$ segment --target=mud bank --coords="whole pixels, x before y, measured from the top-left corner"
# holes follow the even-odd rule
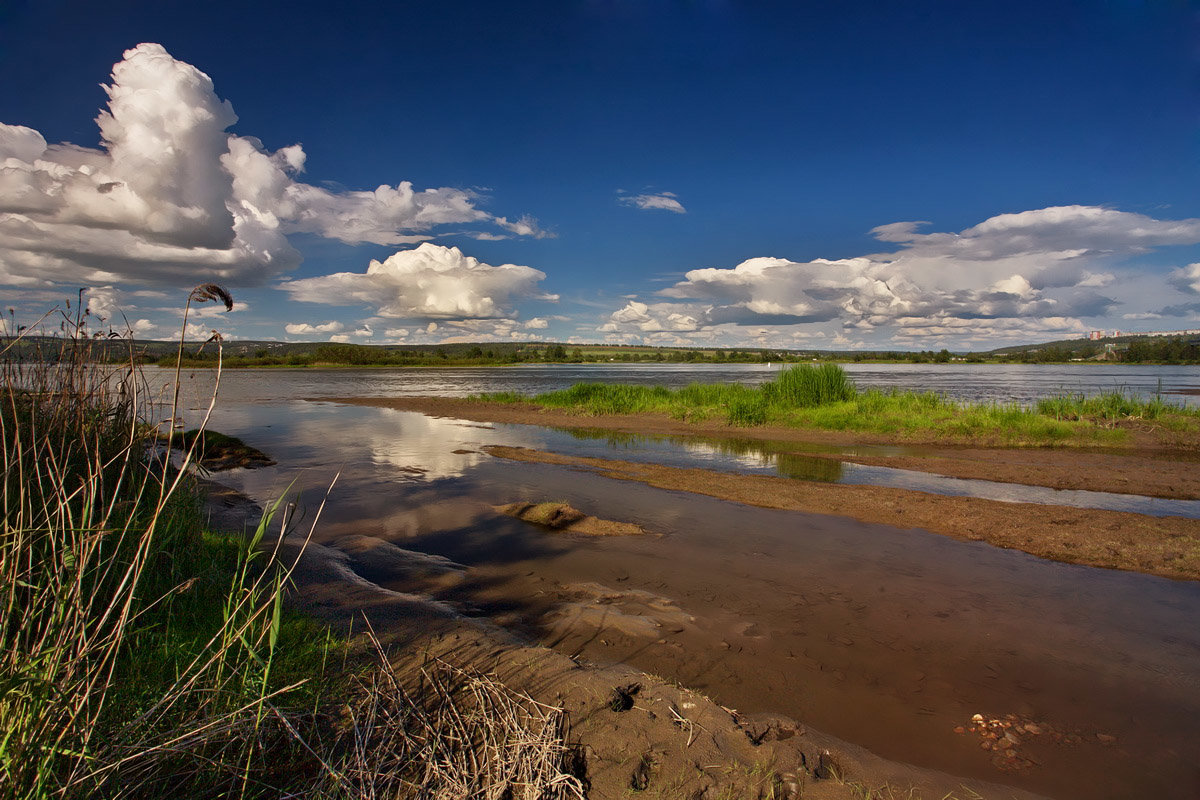
[[[566,711],[589,799],[622,798],[636,792],[645,797],[710,799],[729,797],[844,800],[877,797],[950,798],[997,800],[1037,800],[1044,796],[986,781],[965,779],[888,760],[778,713],[741,714],[672,681],[622,665],[597,665],[535,644],[484,619],[470,618],[428,593],[468,580],[469,568],[447,559],[403,549],[385,540],[353,535],[327,544],[310,543],[300,556],[299,541],[286,541],[281,551],[288,562],[299,555],[290,605],[349,633],[369,623],[386,647],[400,677],[413,676],[435,659],[460,669],[493,674],[508,687]],[[261,510],[249,499],[216,484],[206,483],[208,513],[214,526],[239,531],[252,526]],[[593,585],[591,599],[610,603],[612,592]],[[398,585],[414,587],[412,593],[384,587]]]

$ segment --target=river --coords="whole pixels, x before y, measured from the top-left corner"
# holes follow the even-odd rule
[[[376,397],[425,395],[462,397],[473,393],[510,391],[529,395],[566,388],[578,382],[595,382],[661,385],[677,388],[696,382],[735,382],[753,386],[775,378],[782,365],[654,364],[536,364],[505,367],[425,369],[256,369],[227,371],[223,392],[230,400],[273,400],[286,397],[347,396],[351,395]],[[931,391],[959,400],[1028,404],[1037,398],[1063,394],[1095,394],[1118,391],[1144,399],[1158,395],[1176,405],[1200,405],[1200,366],[1083,364],[1060,365],[898,364],[848,364],[841,365],[858,387]],[[148,375],[164,375],[172,372],[151,367]]]

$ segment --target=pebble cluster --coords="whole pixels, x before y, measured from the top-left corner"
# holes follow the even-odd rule
[[[961,735],[972,733],[980,736],[980,748],[992,753],[991,764],[1003,771],[1023,771],[1041,763],[1023,750],[1021,746],[1028,740],[1035,738],[1058,745],[1080,745],[1086,738],[1080,731],[1066,731],[1056,728],[1048,723],[1012,714],[999,718],[989,718],[977,713],[971,717],[970,725],[954,727],[954,732]],[[1109,745],[1116,742],[1116,737],[1102,733],[1096,733],[1094,739],[1101,744]]]

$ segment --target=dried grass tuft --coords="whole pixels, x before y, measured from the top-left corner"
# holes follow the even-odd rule
[[[379,650],[381,664],[361,678],[346,708],[345,728],[340,737],[346,752],[342,766],[329,774],[337,789],[322,796],[372,800],[399,798],[427,798],[437,800],[583,800],[586,784],[575,766],[579,761],[577,752],[568,743],[568,722],[564,711],[507,688],[493,676],[468,672],[438,660],[421,669],[415,686],[405,687]]]

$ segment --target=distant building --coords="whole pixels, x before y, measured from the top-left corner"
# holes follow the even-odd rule
[[[1200,330],[1178,330],[1176,331],[1156,331],[1133,333],[1126,333],[1127,336],[1167,337],[1200,335]]]
[[[1131,337],[1166,337],[1189,336],[1200,335],[1200,329],[1195,330],[1157,331],[1131,332],[1118,330],[1106,331],[1091,331],[1088,336],[1089,340],[1098,340],[1106,338]]]

